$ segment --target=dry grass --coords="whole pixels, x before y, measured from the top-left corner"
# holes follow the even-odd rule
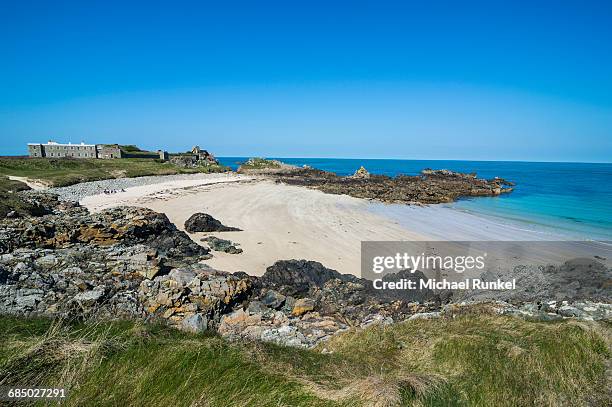
[[[254,356],[258,362],[269,369],[282,371],[301,383],[322,399],[344,402],[356,402],[362,405],[492,405],[505,406],[546,405],[550,406],[605,405],[612,400],[606,391],[609,387],[610,339],[610,328],[604,324],[569,322],[559,323],[535,323],[509,317],[500,317],[479,311],[474,313],[441,320],[417,320],[385,327],[373,327],[364,331],[356,330],[333,338],[322,346],[331,354],[324,360],[313,361],[299,353],[286,357],[261,345]]]
[[[409,321],[405,323],[352,331],[333,338],[323,345],[327,352],[294,349],[253,342],[231,344],[216,336],[184,334],[164,327],[124,322],[73,325],[57,322],[0,317],[0,384],[67,386],[70,392],[66,405],[229,406],[275,405],[282,406],[445,406],[449,405],[500,406],[551,406],[610,405],[610,363],[610,324],[566,322],[562,323],[536,323],[478,312],[449,319]]]

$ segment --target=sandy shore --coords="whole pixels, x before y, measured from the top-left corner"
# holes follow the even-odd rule
[[[306,259],[318,261],[341,272],[358,274],[360,261],[360,241],[365,240],[422,240],[426,237],[408,230],[391,221],[368,210],[368,202],[346,196],[337,196],[303,188],[276,184],[270,181],[259,181],[236,175],[222,179],[212,178],[211,182],[185,185],[183,181],[129,188],[123,193],[85,197],[81,203],[94,211],[117,205],[131,205],[142,206],[165,213],[181,230],[186,219],[196,212],[209,213],[227,225],[241,228],[241,232],[214,233],[214,235],[239,243],[244,252],[237,255],[215,252],[214,258],[206,262],[216,268],[229,271],[241,270],[256,275],[262,274],[268,266],[280,259]],[[197,233],[191,235],[196,242],[205,234]]]
[[[281,259],[302,259],[315,260],[343,273],[360,274],[361,241],[430,240],[543,240],[549,238],[530,231],[509,227],[496,221],[437,205],[428,207],[383,205],[343,195],[331,195],[317,191],[234,174],[205,174],[188,180],[178,180],[128,188],[123,192],[85,197],[81,203],[93,211],[119,205],[143,206],[166,214],[181,230],[186,219],[197,211],[210,214],[227,225],[237,227],[244,231],[216,233],[212,234],[238,243],[244,252],[239,254],[214,253],[214,258],[206,262],[213,267],[231,272],[241,271],[260,276],[268,266]],[[198,242],[205,234],[195,233],[191,237]]]

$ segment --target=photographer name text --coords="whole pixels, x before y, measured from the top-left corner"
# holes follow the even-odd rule
[[[425,290],[423,289],[437,290],[512,290],[516,289],[516,280],[506,281],[499,280],[493,281],[485,281],[475,278],[473,279],[467,279],[456,281],[452,281],[445,279],[435,280],[437,279],[422,279],[418,280],[402,279],[395,281],[385,281],[382,279],[377,279],[373,280],[373,285],[376,290]]]

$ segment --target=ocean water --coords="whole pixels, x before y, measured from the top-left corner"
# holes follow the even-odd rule
[[[399,174],[416,175],[424,168],[441,169],[463,172],[476,172],[479,177],[484,178],[501,177],[516,183],[516,187],[512,193],[496,197],[465,198],[448,206],[455,209],[491,217],[529,229],[547,231],[578,239],[612,240],[612,164],[602,163],[563,163],[529,162],[476,161],[420,160],[352,159],[306,158],[277,158],[284,162],[300,166],[307,165],[320,169],[334,172],[340,175],[350,175],[362,165],[372,173],[394,176]],[[220,157],[220,162],[235,169],[239,163],[245,161],[246,157]]]

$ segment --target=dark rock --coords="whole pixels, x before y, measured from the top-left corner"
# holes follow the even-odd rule
[[[127,207],[118,207],[91,214],[86,209],[78,207],[68,207],[45,216],[5,220],[0,228],[0,253],[6,253],[18,248],[47,248],[52,249],[69,247],[75,244],[85,244],[104,247],[119,244],[128,245],[145,244],[158,251],[160,256],[172,260],[189,258],[195,260],[206,257],[209,251],[191,240],[187,234],[177,229],[165,215],[145,208]]]
[[[7,269],[1,266],[0,267],[0,284],[7,284],[8,282],[9,277],[9,273]]]
[[[248,305],[247,310],[250,315],[257,314],[261,314],[263,315],[268,313],[272,311],[269,307],[266,306],[263,302],[255,300],[251,301],[250,301]]]
[[[244,252],[229,240],[221,239],[214,236],[208,236],[200,240],[206,242],[207,242],[210,248],[215,251],[221,251],[230,254],[238,254]]]
[[[203,213],[196,213],[186,220],[184,226],[186,231],[190,233],[201,232],[211,232],[234,231],[240,231],[240,229],[233,227],[224,226],[220,221],[212,217],[211,215]]]
[[[272,266],[268,267],[260,280],[263,285],[274,288],[280,291],[284,294],[296,297],[302,297],[306,295],[312,287],[322,287],[328,281],[334,279],[338,279],[342,281],[355,281],[359,279],[351,275],[344,275],[339,273],[335,270],[326,268],[319,262],[303,260],[283,260],[275,262]]]
[[[275,309],[280,309],[285,302],[286,297],[282,294],[275,290],[269,289],[266,293],[261,299],[261,303],[270,308]]]
[[[343,275],[334,270],[326,268],[318,262],[302,260],[288,260],[277,262],[266,270],[266,272],[255,284],[265,297],[271,288],[290,298],[307,298],[314,302],[313,309],[317,310],[321,315],[328,316],[341,315],[346,319],[358,324],[373,314],[384,313],[383,320],[387,317],[395,318],[400,320],[416,312],[430,311],[429,305],[421,306],[417,304],[430,302],[431,306],[435,306],[434,300],[438,299],[431,291],[403,290],[396,292],[382,291],[373,289],[371,281],[350,275]],[[402,278],[419,279],[425,277],[419,272],[414,274],[406,272],[388,278]],[[296,304],[288,308],[288,312],[292,312]]]
[[[365,171],[358,170],[355,175],[343,177],[330,172],[308,168],[301,168],[291,171],[283,172],[273,175],[277,181],[292,185],[303,186],[334,194],[346,194],[358,198],[373,199],[385,202],[406,203],[422,203],[429,204],[451,202],[463,197],[474,196],[493,196],[512,191],[512,183],[500,178],[488,180],[477,178],[475,174],[465,174],[444,170],[424,170],[420,176],[411,176],[399,175],[395,177],[369,174]]]

